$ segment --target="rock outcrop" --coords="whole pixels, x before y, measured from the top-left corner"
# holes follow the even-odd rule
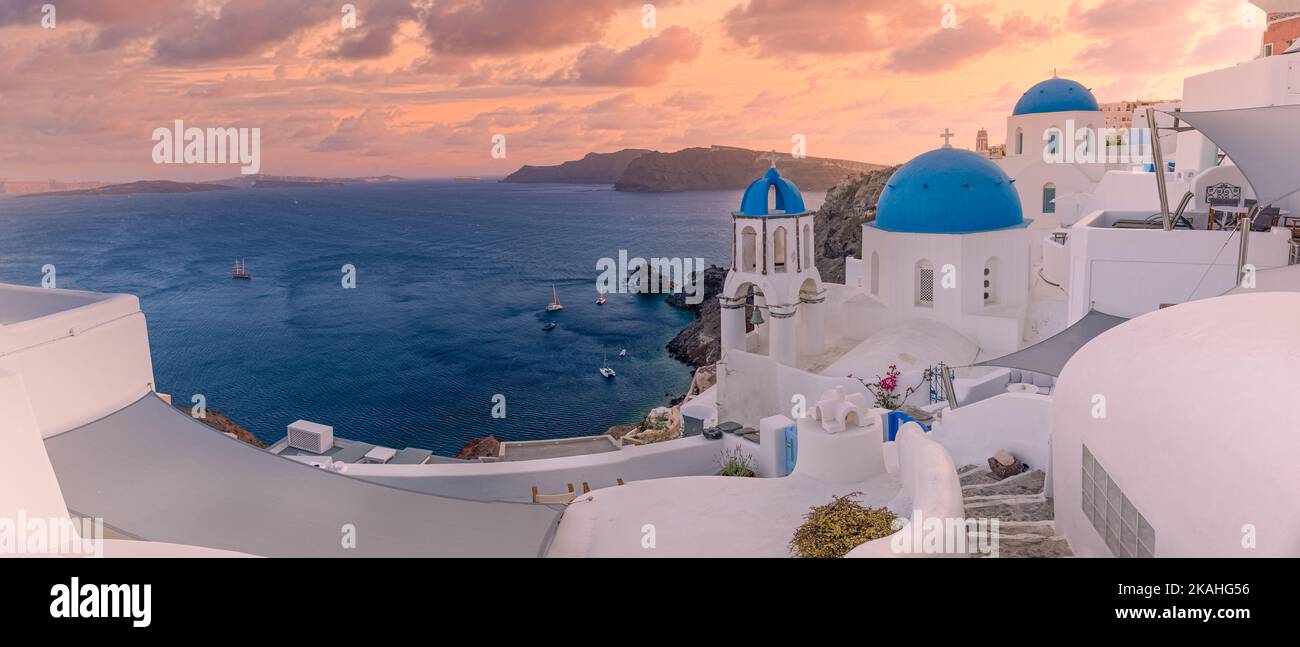
[[[876,205],[887,181],[899,167],[889,167],[876,169],[845,178],[829,191],[821,208],[815,213],[814,220],[817,257],[815,262],[823,282],[843,283],[845,279],[844,259],[849,255],[860,256],[862,225],[874,220]]]
[[[466,442],[455,458],[465,460],[475,460],[485,457],[498,457],[500,448],[500,441],[492,435],[485,437],[472,439]]]
[[[215,430],[258,448],[264,448],[268,446],[243,427],[218,411],[207,409],[204,417],[196,420]],[[186,407],[177,407],[187,415],[190,415],[190,410]]]
[[[771,163],[771,153],[731,147],[714,146],[707,148],[690,148],[671,153],[650,152],[633,160],[615,186],[615,190],[635,192],[658,192],[702,190],[743,189],[764,173]],[[877,165],[852,161],[809,157],[799,158],[777,153],[777,163],[782,175],[805,191],[826,191],[848,176],[881,168]]]
[[[630,163],[634,160],[653,151],[642,149],[625,149],[614,153],[589,153],[580,160],[569,161],[553,166],[536,166],[526,165],[502,180],[503,182],[522,183],[539,183],[544,182],[586,184],[613,184],[619,181]]]
[[[667,344],[668,353],[676,359],[692,367],[699,367],[716,363],[721,357],[720,334],[720,304],[717,297],[721,292],[728,269],[712,265],[704,270],[704,301],[695,305],[686,304],[685,294],[673,294],[668,297],[667,302],[675,307],[694,310],[698,317]]]

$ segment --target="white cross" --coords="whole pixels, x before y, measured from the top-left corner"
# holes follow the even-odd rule
[[[950,142],[951,138],[955,136],[955,134],[951,133],[948,128],[945,128],[945,132],[940,135],[940,137],[945,139],[944,148],[951,148],[951,144]]]
[[[774,149],[770,152],[770,158],[771,168],[776,168],[777,155]]]

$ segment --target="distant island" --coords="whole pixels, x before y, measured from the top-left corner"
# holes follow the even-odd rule
[[[116,184],[108,184],[92,182],[74,183],[64,183],[52,181],[18,182],[0,182],[0,195],[8,194],[17,197],[58,196],[76,196],[191,193],[254,188],[312,188],[337,187],[349,184],[366,184],[400,182],[405,178],[390,175],[349,178],[328,178],[308,176],[283,176],[256,174],[209,182],[179,182],[163,180],[147,180]]]
[[[105,185],[96,188],[64,191],[52,191],[37,193],[26,193],[16,196],[21,198],[55,196],[74,196],[152,194],[165,194],[188,193],[231,190],[235,187],[204,183],[187,183],[168,181],[138,181],[129,183]]]
[[[302,187],[317,188],[321,187],[340,186],[348,184],[366,184],[400,182],[405,178],[391,175],[356,177],[334,178],[307,176],[288,176],[261,174],[239,176],[210,183],[235,188],[271,188]]]
[[[627,149],[612,153],[590,153],[582,159],[553,166],[525,166],[505,178],[504,182],[529,183],[545,182],[591,184],[612,184],[616,190],[632,192],[671,192],[676,191],[742,189],[760,176],[771,163],[773,153],[728,146],[713,146],[706,148],[689,148],[670,153],[639,149]],[[883,165],[827,158],[801,157],[777,153],[776,160],[782,174],[805,190],[826,191],[848,176],[883,168]]]

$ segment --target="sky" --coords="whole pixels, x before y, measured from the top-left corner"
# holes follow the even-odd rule
[[[182,120],[187,128],[260,128],[262,173],[333,176],[393,174],[411,178],[506,174],[525,164],[549,164],[629,147],[667,151],[714,144],[789,151],[800,136],[808,154],[892,165],[942,144],[939,134],[950,128],[956,146],[973,147],[977,129],[986,127],[994,144],[1005,140],[1005,119],[1024,90],[1056,73],[1091,88],[1099,101],[1178,98],[1184,77],[1252,59],[1259,50],[1265,14],[1240,0],[729,0],[176,0],[0,0],[0,178],[80,181],[209,180],[239,175],[237,164],[155,164],[153,132]]]

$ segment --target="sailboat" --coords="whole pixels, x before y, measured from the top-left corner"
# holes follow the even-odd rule
[[[624,348],[625,349],[621,349],[618,355],[620,358],[625,357],[626,357],[627,353],[626,349]]]
[[[253,276],[246,269],[243,259],[237,259],[235,262],[234,268],[232,272],[232,279],[251,280]]]
[[[551,312],[563,310],[564,306],[558,301],[558,295],[555,287],[553,283],[553,299],[551,303],[546,307],[546,311]]]
[[[607,357],[606,355],[603,360],[603,366],[599,370],[602,376],[608,379],[614,378],[616,374],[614,370],[608,366]]]

